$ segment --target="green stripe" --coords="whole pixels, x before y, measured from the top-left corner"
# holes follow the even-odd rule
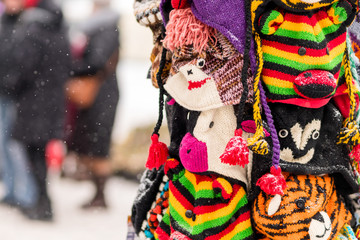
[[[265,22],[263,28],[262,26],[261,32],[264,34],[269,34],[270,30],[269,25],[270,27],[270,22],[274,20],[280,15],[281,15],[280,12],[273,10],[272,10],[270,14],[267,18]]]
[[[327,27],[322,28],[322,31],[317,35],[315,35],[306,31],[297,31],[280,28],[274,33],[274,36],[278,36],[285,37],[292,39],[301,40],[305,40],[314,42],[318,43],[325,40],[326,39],[326,35],[328,35],[335,32],[339,29],[341,25],[336,25],[334,24]]]
[[[196,199],[201,198],[214,198],[214,194],[213,190],[210,190],[202,189],[196,192],[194,185],[189,179],[184,176],[184,177],[179,179],[179,181],[183,186],[183,187],[187,189],[191,195],[195,198],[196,196]]]
[[[289,88],[279,87],[268,84],[266,84],[266,86],[270,92],[274,94],[287,95],[299,95],[295,92],[294,88]]]
[[[242,231],[238,233],[233,237],[232,236],[231,240],[239,240],[244,239],[251,236],[253,233],[252,227],[248,227],[250,228],[245,229]]]
[[[211,220],[195,226],[193,230],[193,235],[195,235],[199,234],[204,231],[204,230],[223,225],[228,222],[235,213],[242,207],[248,203],[246,195],[244,194],[242,198],[239,202],[234,210],[228,215],[227,215],[220,217],[220,216],[216,219]]]
[[[284,58],[275,56],[267,53],[264,53],[263,58],[264,56],[264,61],[272,62],[275,63],[291,67],[299,71],[304,71],[313,69],[326,70],[333,70],[338,64],[342,62],[343,54],[343,52],[342,52],[330,62],[323,64],[307,64],[289,60]]]
[[[236,206],[236,208],[228,215],[223,216],[219,216],[215,219],[208,221],[206,221],[193,227],[191,227],[181,215],[176,210],[174,206],[173,206],[170,201],[170,214],[175,221],[179,223],[179,225],[187,231],[191,232],[193,234],[191,235],[196,235],[200,234],[206,230],[214,227],[218,227],[228,222],[231,218],[241,207],[245,206],[248,202],[245,193]]]

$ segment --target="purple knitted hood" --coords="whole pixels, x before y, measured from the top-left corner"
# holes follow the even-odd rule
[[[229,0],[225,1],[221,0],[187,0],[190,2],[192,11],[196,18],[205,24],[216,29],[228,38],[228,39],[241,54],[244,54],[246,37],[246,25],[245,0]],[[170,0],[161,0],[160,8],[161,10],[164,22],[166,24],[169,18],[169,13],[172,9]],[[252,40],[250,52],[251,66],[254,73],[256,66],[256,61],[254,47],[254,43]]]

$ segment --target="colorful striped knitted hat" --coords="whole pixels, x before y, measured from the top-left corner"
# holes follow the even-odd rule
[[[261,77],[266,85],[269,100],[275,99],[281,102],[296,104],[298,102],[288,100],[295,96],[305,99],[304,106],[309,107],[306,103],[306,98],[313,97],[308,89],[316,85],[308,84],[307,78],[319,73],[309,70],[321,68],[333,71],[329,78],[339,75],[343,76],[344,87],[339,88],[338,91],[347,89],[350,100],[349,115],[338,137],[338,142],[353,146],[359,144],[360,140],[359,128],[355,120],[355,113],[357,109],[356,94],[358,90],[353,83],[345,44],[346,34],[346,25],[353,19],[355,6],[346,1],[334,5],[329,11],[317,10],[318,7],[329,5],[333,1],[323,1],[313,4],[299,4],[295,1],[278,1],[278,5],[289,5],[286,10],[280,9],[274,2],[268,1],[256,0],[251,2],[251,9],[258,61],[258,68],[255,75],[254,86],[255,99],[254,110],[254,118],[257,124],[257,130],[253,141],[258,141],[264,137],[260,110],[260,103],[262,103],[266,114],[270,129],[275,129],[270,111],[266,105],[266,98],[261,102]],[[314,35],[301,33],[296,30],[300,27],[305,27],[305,32],[309,31],[306,26],[310,29],[315,26],[317,34],[324,39],[330,36],[334,39],[329,46],[325,45],[320,50],[316,47]],[[278,169],[279,160],[277,135],[272,135],[274,144],[273,153],[273,169]],[[321,99],[316,107],[326,104],[324,98],[331,96],[335,90],[337,85],[332,88],[319,89],[327,93],[322,96],[314,96]],[[316,59],[323,55],[323,63],[312,60],[305,62],[302,57],[308,53]],[[325,19],[321,24],[327,23],[322,29],[316,19],[310,17],[315,12],[319,13],[318,19]],[[259,183],[262,189],[274,180],[269,180],[267,175]],[[289,82],[288,77],[295,73],[296,77],[301,76],[297,79],[298,87],[294,83],[295,79]],[[299,44],[309,44],[304,47],[295,47]],[[296,11],[285,11],[296,6]],[[305,13],[310,9],[314,11],[310,14]],[[309,96],[299,96],[302,92]],[[309,19],[314,22],[306,23]],[[294,60],[300,63],[293,64]],[[291,83],[289,90],[285,91]],[[344,66],[342,72],[340,66]],[[331,15],[330,19],[327,14]],[[303,89],[305,84],[305,92]]]
[[[244,186],[213,174],[209,175],[201,175],[190,173],[181,166],[180,162],[174,159],[169,159],[166,165],[167,174],[170,180],[169,189],[169,210],[163,219],[155,233],[155,239],[172,239],[173,235],[188,236],[183,239],[201,239],[205,240],[216,239],[242,239],[244,240],[253,239],[253,234],[250,217],[250,208]]]

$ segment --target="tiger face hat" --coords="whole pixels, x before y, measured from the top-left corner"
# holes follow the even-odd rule
[[[346,208],[342,200],[338,198],[334,183],[334,179],[326,175],[322,176],[306,175],[288,175],[286,180],[287,186],[283,196],[278,195],[272,196],[262,192],[258,195],[253,204],[252,216],[255,229],[261,234],[267,237],[266,239],[274,239],[278,240],[295,239],[326,240],[330,240],[335,239],[343,226],[351,220],[351,214]]]

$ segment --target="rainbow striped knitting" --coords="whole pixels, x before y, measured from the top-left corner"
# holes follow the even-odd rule
[[[167,166],[172,165],[173,169],[170,169],[169,177],[171,180],[169,186],[169,209],[158,229],[155,234],[155,239],[170,239],[171,234],[182,234],[193,240],[217,240],[221,239],[226,240],[237,239],[235,240],[249,239],[253,239],[253,231],[251,226],[250,213],[250,209],[245,190],[242,185],[227,181],[226,179],[215,175],[201,175],[190,173],[181,166],[177,160],[169,158]]]
[[[346,89],[343,62],[346,45],[346,23],[353,18],[353,7],[348,1],[344,0],[335,3],[329,7],[306,12],[292,12],[277,8],[263,13],[257,19],[259,30],[262,33],[261,38],[264,63],[262,74],[262,79],[266,86],[268,101],[293,104],[305,107],[316,108],[320,107],[326,104],[332,96],[345,93],[339,89]]]

